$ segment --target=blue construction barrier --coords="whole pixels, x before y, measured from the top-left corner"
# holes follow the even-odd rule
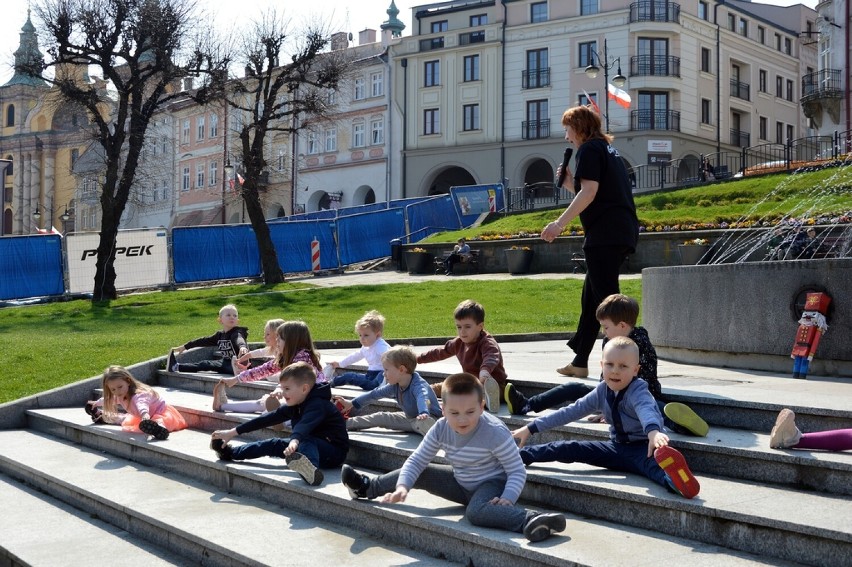
[[[0,299],[18,299],[56,295],[60,295],[65,292],[62,257],[62,243],[60,235],[43,235],[4,237],[0,239]]]
[[[427,200],[420,201],[405,207],[409,225],[408,229],[409,233],[416,236],[416,240],[424,238],[434,233],[447,230],[456,230],[462,228],[461,221],[453,200],[450,195],[439,195]]]
[[[222,226],[180,227],[172,229],[172,253],[175,283],[181,283],[245,277],[254,277],[260,275],[260,263],[256,237],[250,225],[220,225]]]
[[[404,210],[399,208],[382,211],[374,211],[367,214],[355,215],[340,218],[336,221],[341,263],[343,265],[374,259],[391,254],[390,241],[405,236],[405,221]]]
[[[271,237],[277,252],[279,264],[284,272],[308,272],[312,270],[311,253],[311,243],[315,238],[320,244],[320,269],[336,269],[340,266],[334,232],[335,221],[325,220],[312,220],[310,221],[297,221],[270,225]]]

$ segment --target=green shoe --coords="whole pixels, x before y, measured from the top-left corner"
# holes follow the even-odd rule
[[[664,407],[664,412],[665,416],[675,423],[688,431],[693,435],[701,437],[705,437],[709,431],[709,425],[692,410],[686,405],[682,403],[673,402],[667,403]]]

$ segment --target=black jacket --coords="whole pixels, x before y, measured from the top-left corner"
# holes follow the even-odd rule
[[[203,337],[195,339],[186,343],[184,347],[188,349],[205,346],[213,346],[217,347],[215,354],[217,357],[229,359],[234,356],[237,356],[241,348],[248,348],[247,344],[248,328],[238,326],[233,328],[229,332],[220,331],[208,337]]]

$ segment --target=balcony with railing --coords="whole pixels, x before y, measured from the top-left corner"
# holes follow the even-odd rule
[[[730,96],[744,100],[750,101],[750,84],[739,81],[735,79],[730,79]]]
[[[740,130],[734,129],[730,129],[730,144],[739,147],[750,147],[750,133]]]
[[[680,58],[675,56],[661,55],[641,55],[631,57],[630,62],[630,76],[651,76],[674,77],[680,77]]]
[[[630,4],[630,23],[651,21],[656,22],[667,22],[678,23],[680,14],[680,5],[675,3],[662,0],[645,0]]]
[[[524,140],[535,139],[542,139],[550,137],[550,119],[545,119],[543,120],[538,120],[522,121],[522,137]]]
[[[631,111],[631,130],[657,130],[680,131],[680,112],[672,110],[658,110],[640,109]]]
[[[483,30],[476,31],[459,34],[459,45],[466,45],[478,43],[481,43],[485,41],[485,31]]]
[[[819,99],[838,98],[842,98],[841,71],[836,69],[824,69],[808,74],[802,77],[802,93],[801,102],[807,102]]]
[[[420,40],[419,47],[421,52],[429,51],[438,49],[442,49],[444,46],[444,36]]]
[[[531,69],[522,71],[522,88],[527,89],[543,88],[544,87],[550,86],[550,68],[535,69]]]

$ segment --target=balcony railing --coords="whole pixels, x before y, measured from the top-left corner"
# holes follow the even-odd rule
[[[546,119],[542,120],[522,121],[522,138],[526,140],[531,139],[542,139],[550,137],[550,119]]]
[[[730,143],[735,146],[742,147],[750,147],[750,133],[741,130],[731,129],[730,132]]]
[[[471,44],[480,43],[485,41],[485,32],[486,31],[482,30],[471,32],[459,34],[459,45],[466,45]]]
[[[630,22],[654,21],[655,22],[679,22],[680,9],[680,5],[675,3],[662,0],[646,0],[630,4]]]
[[[550,68],[544,68],[540,69],[534,69],[522,71],[522,88],[529,89],[540,88],[550,86]]]
[[[429,51],[444,48],[444,36],[432,38],[420,40],[420,52]]]
[[[739,98],[743,100],[750,101],[750,83],[745,83],[731,78],[730,83],[731,90],[730,95],[733,97]]]
[[[802,102],[820,98],[838,98],[842,97],[841,82],[841,71],[836,69],[824,69],[808,74],[802,77]]]
[[[641,109],[631,111],[631,130],[659,130],[680,131],[680,112],[672,110],[656,110]]]
[[[642,55],[631,57],[630,70],[631,76],[661,76],[680,77],[680,58],[675,56],[659,55]]]

